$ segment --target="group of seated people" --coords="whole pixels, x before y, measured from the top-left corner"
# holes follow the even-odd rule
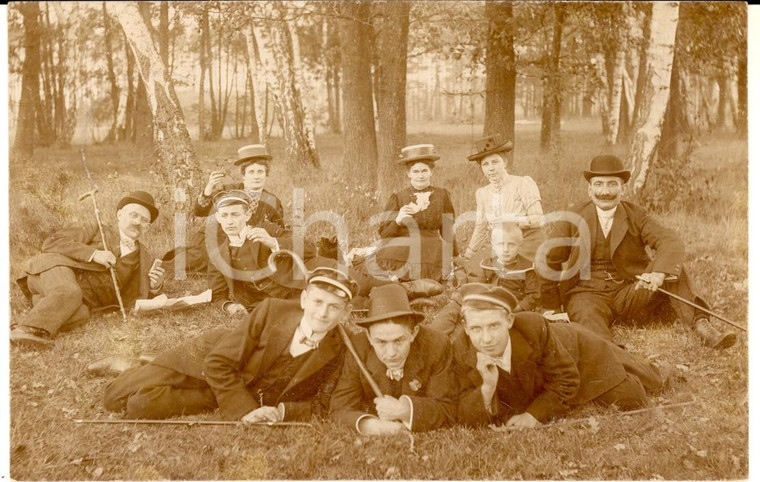
[[[303,242],[300,256],[292,253],[295,241],[284,220],[281,200],[264,188],[271,158],[262,144],[242,147],[237,154],[243,184],[222,185],[224,172],[213,172],[195,204],[196,216],[214,216],[182,246],[155,261],[139,238],[159,214],[152,195],[141,190],[130,193],[116,204],[117,227],[68,227],[44,240],[41,254],[29,259],[19,284],[34,306],[11,325],[11,344],[39,349],[52,347],[54,335],[88,321],[90,312],[160,294],[168,271],[206,271],[213,303],[226,313],[245,317],[235,329],[216,328],[147,360],[136,360],[106,388],[105,405],[109,410],[126,412],[126,418],[163,418],[220,409],[226,418],[252,423],[303,420],[322,414],[366,434],[423,431],[458,423],[474,427],[499,422],[515,428],[535,427],[590,401],[627,410],[646,406],[649,395],[661,393],[671,372],[662,361],[649,362],[616,344],[611,328],[615,321],[642,323],[670,307],[703,344],[719,349],[735,344],[736,333],[715,329],[706,313],[683,303],[671,303],[660,287],[708,309],[683,267],[685,248],[680,238],[637,206],[621,199],[630,174],[619,158],[607,154],[594,157],[585,173],[590,201],[552,216],[544,216],[538,187],[531,178],[507,174],[505,154],[513,145],[490,136],[479,140],[469,160],[479,164],[489,184],[477,190],[475,228],[465,253],[460,255],[455,239],[455,213],[448,190],[431,186],[434,162],[440,158],[431,144],[404,147],[397,162],[405,167],[411,185],[391,195],[379,225],[380,242],[353,258],[348,268]],[[428,320],[410,300],[444,293],[444,282],[454,288],[446,305]],[[543,310],[565,311],[570,323],[551,323]],[[359,306],[353,317],[358,332],[346,337],[343,326]]]

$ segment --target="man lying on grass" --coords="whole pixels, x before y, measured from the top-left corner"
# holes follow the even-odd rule
[[[289,256],[276,257],[277,270],[273,272],[269,269],[268,262],[269,256],[281,248],[289,248],[290,239],[284,238],[274,238],[264,228],[251,226],[247,224],[254,212],[249,195],[244,190],[233,190],[219,193],[215,199],[216,218],[226,236],[219,245],[209,247],[208,283],[212,291],[212,302],[226,313],[234,315],[244,315],[266,298],[292,299],[298,297],[301,291],[302,280],[296,280],[293,274],[293,259]]]
[[[370,307],[367,318],[356,322],[366,331],[355,335],[351,339],[359,358],[384,396],[377,396],[353,356],[346,355],[339,379],[330,401],[330,413],[333,420],[356,428],[360,433],[370,435],[410,431],[419,432],[438,428],[452,423],[456,404],[456,385],[451,368],[452,358],[450,343],[445,335],[418,325],[425,315],[411,311],[405,289],[397,283],[374,287],[370,293]]]
[[[306,290],[301,293],[300,301],[271,299],[264,300],[236,329],[217,329],[195,338],[159,355],[149,364],[127,370],[106,388],[104,404],[107,409],[114,411],[126,410],[126,417],[158,419],[181,415],[189,415],[220,408],[226,418],[248,422],[276,422],[308,419],[315,410],[326,409],[327,401],[319,398],[320,387],[337,372],[345,347],[339,335],[334,328],[350,314],[352,298],[358,290],[356,283],[335,269],[322,266],[309,273]]]
[[[647,404],[647,392],[657,394],[665,388],[666,370],[658,368],[577,324],[549,324],[539,313],[512,313],[518,300],[504,288],[471,282],[462,288],[465,329],[453,342],[455,373],[459,384],[458,421],[469,426],[480,426],[493,423],[515,428],[532,428],[562,415],[572,408],[591,401],[605,405],[616,405],[622,410],[641,408]]]
[[[103,232],[96,223],[86,226],[73,226],[54,233],[45,240],[42,246],[42,253],[28,260],[22,277],[17,280],[23,292],[32,303],[32,309],[11,326],[10,344],[39,349],[53,347],[52,339],[58,332],[71,329],[89,320],[91,310],[118,308],[118,298],[110,268],[114,271],[118,287],[125,309],[130,309],[137,298],[149,298],[159,293],[163,285],[164,269],[155,265],[149,250],[138,240],[159,215],[152,195],[143,191],[135,191],[122,198],[116,205],[117,226],[103,226]]]

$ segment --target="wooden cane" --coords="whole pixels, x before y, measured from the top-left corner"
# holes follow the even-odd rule
[[[83,194],[79,197],[79,201],[81,201],[88,196],[91,197],[96,220],[99,230],[104,250],[108,250],[105,236],[100,216],[100,212],[96,201],[95,194],[99,191],[93,180],[90,172],[87,166],[85,153],[84,149],[80,149],[82,162],[86,174],[92,188],[91,190]],[[127,318],[126,312],[118,284],[116,273],[113,266],[109,266],[109,268],[115,292],[121,313],[123,321],[126,322]]]
[[[384,397],[378,385],[360,358],[342,325],[338,324],[338,328],[339,332],[347,348],[355,360],[360,370],[368,382],[376,397]]]
[[[701,306],[686,299],[680,296],[665,290],[661,288],[657,288],[657,292],[658,291],[679,301],[705,313],[729,324],[747,333],[747,329],[706,308]],[[637,275],[636,278],[641,281],[649,283],[647,279],[640,277],[642,276]]]
[[[75,419],[74,422],[80,424],[139,424],[162,425],[183,425],[187,426],[202,425],[227,425],[256,426],[279,427],[299,426],[300,427],[313,427],[312,423],[304,422],[260,422],[250,423],[239,421],[200,420],[163,420],[141,419]]]

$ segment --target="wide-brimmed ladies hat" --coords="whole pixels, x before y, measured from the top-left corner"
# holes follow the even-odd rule
[[[411,309],[406,291],[399,283],[392,283],[372,288],[370,292],[369,297],[369,309],[366,318],[354,322],[358,325],[366,326],[376,322],[403,317],[409,317],[416,323],[421,322],[425,317],[423,313],[416,312]]]
[[[613,155],[605,154],[594,157],[591,161],[589,169],[584,171],[583,175],[588,182],[592,177],[605,176],[618,177],[622,179],[624,183],[628,181],[632,172],[625,168],[622,160]]]
[[[473,142],[473,150],[476,152],[466,158],[470,161],[479,161],[489,155],[504,152],[508,152],[513,149],[513,145],[512,141],[506,141],[499,139],[499,135],[491,135],[478,139]]]
[[[405,164],[415,162],[435,161],[441,158],[435,151],[433,144],[420,144],[418,145],[412,145],[402,148],[401,153],[397,162],[400,164]]]
[[[237,152],[238,156],[237,160],[233,164],[239,166],[244,163],[248,163],[258,159],[268,161],[272,159],[272,156],[268,154],[264,145],[260,144],[254,144],[240,147]]]
[[[118,211],[127,205],[133,203],[141,205],[148,209],[150,213],[150,222],[153,223],[159,214],[159,210],[155,205],[154,197],[150,194],[144,191],[134,191],[121,198],[117,205],[116,210]]]

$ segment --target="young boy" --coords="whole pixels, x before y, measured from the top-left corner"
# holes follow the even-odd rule
[[[425,316],[411,310],[404,287],[396,283],[373,288],[370,294],[370,306],[367,318],[357,322],[366,332],[352,336],[352,342],[361,361],[377,384],[383,396],[376,396],[353,355],[346,355],[341,373],[330,402],[330,416],[335,421],[353,427],[362,434],[373,435],[409,431],[418,432],[435,429],[453,422],[456,405],[456,383],[453,376],[451,346],[446,336],[418,324]]]

